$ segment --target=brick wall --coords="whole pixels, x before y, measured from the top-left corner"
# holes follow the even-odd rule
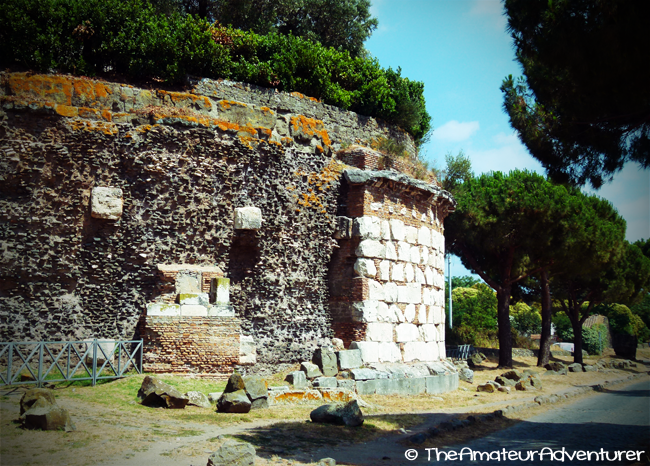
[[[144,341],[143,370],[149,372],[194,373],[209,374],[229,374],[234,366],[239,364],[240,336],[241,325],[239,318],[209,317],[182,317],[142,316],[139,323],[140,333]]]

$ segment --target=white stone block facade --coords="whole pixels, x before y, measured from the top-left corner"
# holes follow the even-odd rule
[[[417,361],[437,361],[444,357],[445,336],[444,293],[444,237],[434,215],[424,218],[429,225],[417,227],[396,219],[387,220],[374,216],[366,216],[353,219],[353,237],[359,237],[359,244],[355,251],[354,274],[365,281],[367,292],[364,296],[364,301],[354,303],[354,321],[367,323],[364,341],[352,342],[353,346],[361,350],[364,363],[376,362]]]

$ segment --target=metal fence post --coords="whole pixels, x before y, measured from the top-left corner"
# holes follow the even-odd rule
[[[92,372],[92,386],[96,386],[97,374],[97,339],[93,339],[93,351]]]
[[[12,365],[13,347],[13,343],[9,342],[8,364],[8,376],[7,381],[10,386],[12,382]]]
[[[37,383],[37,387],[41,388],[42,387],[43,379],[42,381],[43,375],[43,348],[45,343],[40,341],[39,346],[39,355],[38,368]]]

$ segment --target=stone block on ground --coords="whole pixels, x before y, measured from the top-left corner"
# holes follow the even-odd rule
[[[353,379],[357,381],[362,380],[371,380],[379,378],[377,371],[367,368],[359,368],[355,369],[351,369],[350,372]]]
[[[523,379],[518,381],[515,385],[515,389],[519,391],[525,391],[530,390],[534,388],[530,380],[528,379]]]
[[[569,365],[568,364],[567,368],[569,372],[583,372],[583,366],[579,363],[574,363]]]
[[[492,393],[497,390],[498,386],[497,388],[495,385],[488,383],[484,383],[486,384],[481,384],[477,386],[477,391],[479,392],[483,392]]]
[[[318,407],[310,413],[311,421],[317,423],[328,423],[338,425],[344,425],[350,427],[356,427],[362,425],[364,421],[363,415],[356,400],[354,400],[347,403],[332,403]]]
[[[566,365],[560,362],[549,362],[543,367],[546,369],[550,371],[560,372],[561,370],[566,368]]]
[[[23,426],[29,429],[52,430],[62,430],[68,432],[77,430],[67,410],[55,404],[53,405],[46,402],[44,398],[39,398],[22,416],[23,422]]]
[[[471,369],[467,368],[462,368],[459,372],[459,379],[468,383],[472,384],[473,382],[474,373]]]
[[[471,369],[480,365],[487,359],[485,355],[479,352],[474,352],[467,361],[469,366]]]
[[[532,386],[533,387],[537,389],[542,389],[542,382],[540,378],[535,375],[532,375],[527,378]]]
[[[53,391],[49,389],[35,388],[26,391],[21,398],[20,403],[20,414],[21,416],[36,403],[39,399],[43,399],[47,405],[56,405],[55,397]]]
[[[253,446],[249,444],[233,440],[226,440],[216,451],[211,454],[208,460],[207,466],[254,466],[256,457],[256,452]]]
[[[163,382],[156,378],[150,376],[146,376],[143,381],[137,395],[142,405],[153,407],[163,407],[171,409],[184,409],[190,399],[168,384]]]
[[[285,376],[285,381],[289,382],[294,388],[299,389],[307,387],[307,379],[304,371],[293,371]]]
[[[510,370],[501,374],[500,376],[508,379],[513,380],[516,382],[522,379],[523,377],[522,373],[519,372],[515,370]]]
[[[361,350],[355,349],[349,350],[344,350],[337,352],[337,361],[339,370],[342,370],[358,368],[362,366],[362,361]]]
[[[517,382],[513,380],[505,377],[499,376],[498,375],[495,379],[496,382],[504,386],[513,387],[514,387],[516,383]]]
[[[317,377],[321,377],[323,375],[319,368],[316,364],[306,361],[301,363],[300,370],[305,373],[307,379],[313,379]]]
[[[337,388],[337,379],[334,377],[317,377],[317,378],[313,380],[313,386],[319,388]]]
[[[244,389],[226,393],[225,392],[217,402],[217,409],[219,412],[232,413],[248,413],[251,409],[251,403]]]
[[[212,406],[207,396],[201,392],[197,391],[189,391],[184,394],[189,400],[187,404],[190,405],[199,407],[204,408],[211,408]]]
[[[337,360],[335,352],[331,348],[327,347],[321,347],[316,350],[313,357],[312,361],[319,367],[324,376],[329,377],[335,376],[338,372],[337,364]]]
[[[268,408],[268,384],[262,377],[256,376],[245,376],[242,377],[244,384],[244,389],[251,403],[251,409]]]
[[[229,393],[244,389],[245,386],[243,378],[241,375],[235,372],[229,378],[226,386],[223,393]]]

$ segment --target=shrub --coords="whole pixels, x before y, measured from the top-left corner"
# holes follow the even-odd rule
[[[425,108],[422,83],[401,76],[401,70],[383,69],[376,59],[351,56],[349,52],[326,47],[304,38],[274,33],[262,35],[208,23],[194,16],[171,12],[166,14],[159,13],[147,0],[6,0],[0,10],[0,65],[7,67],[19,65],[45,72],[53,70],[89,75],[115,73],[136,79],[157,79],[169,83],[180,83],[189,74],[212,78],[223,78],[310,95],[333,105],[398,125],[411,134],[420,143],[430,130],[430,117]]]
[[[496,294],[486,285],[481,283],[475,285],[471,288],[456,288],[452,291],[453,307],[453,319],[454,327],[451,332],[461,342],[481,346],[492,346],[497,340],[497,303]]]
[[[611,304],[609,305],[600,306],[600,311],[608,317],[611,330],[613,334],[625,334],[635,336],[641,341],[646,341],[650,336],[650,331],[645,324],[641,317],[633,313],[627,306],[619,304]]]
[[[541,331],[541,324],[542,320],[540,312],[523,302],[520,302],[510,307],[510,318],[512,327],[520,334],[524,336],[528,336],[542,332]]]

